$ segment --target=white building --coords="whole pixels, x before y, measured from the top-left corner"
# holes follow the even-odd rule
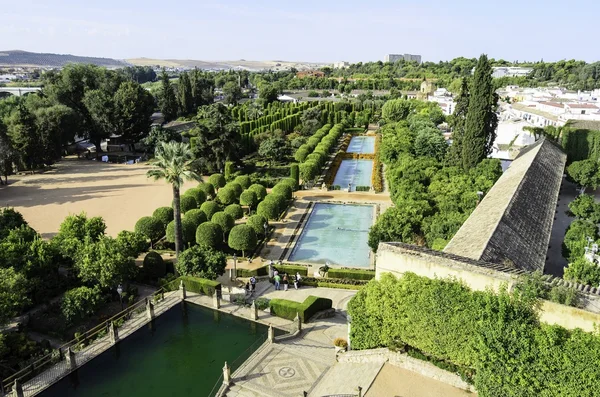
[[[436,102],[440,107],[445,115],[450,115],[454,113],[455,107],[455,103],[451,93],[447,89],[443,88],[439,88],[434,91],[433,95],[429,95],[426,99],[430,102]]]
[[[595,115],[600,112],[600,108],[594,104],[588,103],[566,103],[565,108],[566,112],[572,115]]]
[[[421,55],[403,54],[386,54],[384,58],[384,62],[389,62],[393,63],[399,61],[399,60],[410,61],[416,61],[417,63],[421,63]]]
[[[331,66],[335,69],[344,69],[349,67],[350,66],[350,62],[344,61],[339,61],[341,62],[336,62]]]
[[[492,77],[500,78],[501,77],[524,77],[528,76],[533,69],[532,68],[518,67],[493,67]]]

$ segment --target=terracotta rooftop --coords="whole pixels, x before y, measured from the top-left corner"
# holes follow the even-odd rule
[[[543,270],[555,213],[557,200],[567,156],[557,144],[543,138],[523,149],[517,157],[490,190],[445,248],[443,252],[470,258],[479,261],[496,263],[531,271],[536,270]]]
[[[576,103],[578,104],[573,103],[571,104],[567,104],[567,106],[571,108],[588,109],[593,109],[600,110],[596,105],[584,103]]]
[[[563,109],[564,109],[564,105],[560,103],[545,101],[541,101],[543,102],[538,102],[541,104],[558,108]]]

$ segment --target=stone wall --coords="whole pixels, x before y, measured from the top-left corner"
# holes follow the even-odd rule
[[[444,278],[453,277],[462,281],[474,290],[484,290],[489,287],[497,290],[501,285],[506,284],[510,290],[520,275],[526,274],[525,271],[508,267],[475,260],[451,254],[430,250],[426,248],[400,243],[381,243],[378,248],[376,263],[376,279],[380,278],[383,273],[392,273],[398,277],[407,272],[430,278]],[[559,285],[576,289],[582,299],[582,308],[576,308],[543,300],[540,315],[540,320],[549,324],[555,324],[570,329],[580,328],[586,331],[593,331],[595,324],[600,324],[600,289],[574,284],[561,279],[552,278],[552,276],[544,276],[544,280],[551,286]]]
[[[404,353],[393,352],[386,348],[374,349],[356,351],[351,351],[337,355],[337,361],[345,363],[378,363],[387,362],[392,365],[411,371],[461,389],[475,392],[474,387],[465,382],[457,375],[439,368],[428,362],[411,357]]]

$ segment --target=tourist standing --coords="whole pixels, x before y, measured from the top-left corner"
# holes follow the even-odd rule
[[[284,291],[286,291],[288,290],[288,286],[289,282],[287,274],[284,274],[283,279],[283,285]]]
[[[295,277],[294,284],[296,291],[299,287],[299,283],[300,284],[301,277],[299,272],[297,272]]]
[[[253,275],[250,279],[251,291],[254,292],[255,290],[257,280],[256,279]]]
[[[280,288],[281,277],[276,273],[275,272],[274,278],[275,290],[279,290]]]

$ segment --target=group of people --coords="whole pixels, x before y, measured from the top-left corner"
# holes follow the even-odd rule
[[[276,269],[274,272],[273,280],[274,278],[275,289],[277,290],[281,290],[281,285],[283,285],[283,290],[287,292],[290,282],[287,273],[283,273],[283,277],[279,275],[279,273]],[[295,289],[297,290],[299,288],[301,279],[299,272],[297,272],[295,276],[293,281]]]

